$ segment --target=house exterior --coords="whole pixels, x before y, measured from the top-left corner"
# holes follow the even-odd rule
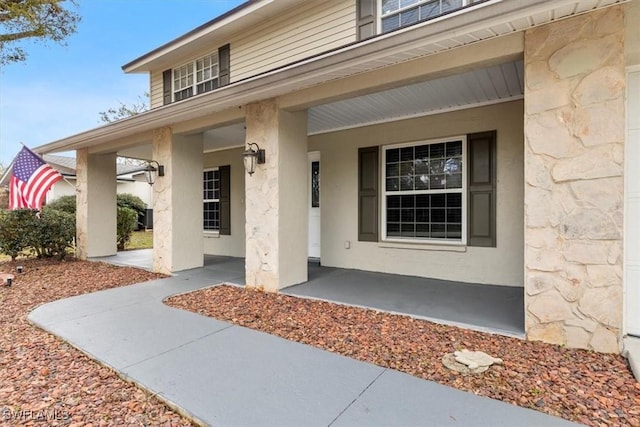
[[[151,111],[39,147],[45,153],[77,149],[78,201],[78,252],[82,258],[116,253],[115,243],[102,237],[115,229],[115,156],[155,159],[166,171],[154,184],[154,270],[167,273],[202,266],[204,253],[245,257],[247,285],[273,291],[307,280],[307,258],[319,258],[324,265],[485,284],[524,287],[527,338],[604,352],[620,352],[623,336],[640,334],[640,175],[632,165],[640,160],[640,1],[592,0],[406,0],[252,0],[123,66],[126,73],[148,73],[150,81]],[[265,160],[251,176],[244,170],[242,153],[253,144],[265,150]]]

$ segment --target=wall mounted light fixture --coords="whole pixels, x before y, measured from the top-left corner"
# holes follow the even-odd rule
[[[164,169],[164,165],[160,165],[157,161],[154,160],[147,162],[147,166],[144,170],[146,177],[147,181],[149,185],[153,185],[157,178],[165,175]]]
[[[256,143],[249,143],[247,150],[242,153],[245,168],[250,177],[255,171],[257,164],[265,164],[265,150],[260,148]],[[255,149],[252,147],[255,146]]]

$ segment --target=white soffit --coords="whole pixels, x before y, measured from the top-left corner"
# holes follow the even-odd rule
[[[326,104],[309,109],[308,124],[309,135],[378,123],[460,109],[524,98],[523,60],[502,64],[414,84]]]

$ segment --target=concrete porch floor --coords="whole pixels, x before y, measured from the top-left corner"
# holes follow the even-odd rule
[[[317,262],[309,262],[309,282],[282,289],[283,294],[316,299],[407,315],[442,323],[456,325],[471,329],[519,337],[524,337],[524,297],[523,288],[472,284],[416,277],[320,266]],[[229,278],[235,278],[238,285],[237,277],[244,277],[244,259],[205,255],[204,262],[204,270],[215,271],[218,275],[221,270],[229,273]],[[92,259],[120,265],[133,266],[151,270],[151,250],[121,251],[114,256]]]

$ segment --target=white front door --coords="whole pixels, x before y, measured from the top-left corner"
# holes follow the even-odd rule
[[[632,335],[640,336],[640,67],[635,67],[627,73],[627,124],[625,180],[625,263],[625,333]]]
[[[308,204],[309,213],[308,248],[308,258],[320,258],[321,254],[321,232],[320,201],[320,152],[310,152],[308,155],[308,187],[309,191]]]

